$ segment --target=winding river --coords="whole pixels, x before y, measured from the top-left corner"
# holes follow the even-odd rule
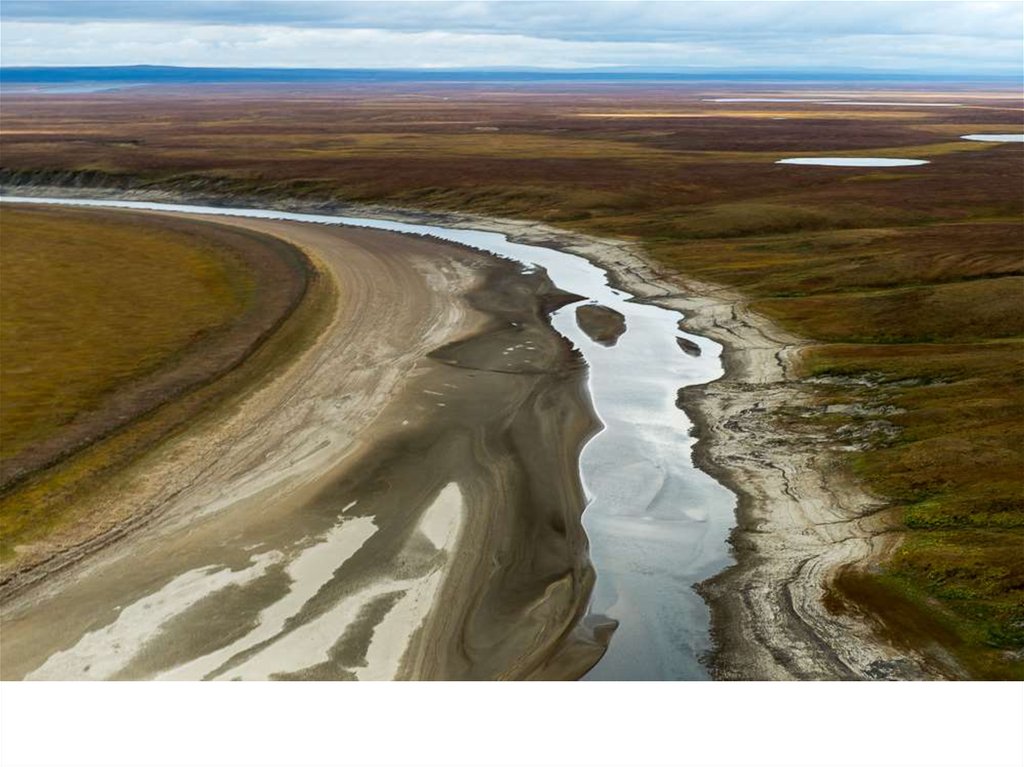
[[[287,220],[316,224],[364,227],[415,235],[427,235],[488,251],[533,268],[544,268],[557,287],[620,313],[625,320],[625,330],[614,343],[594,341],[576,322],[578,302],[561,308],[552,315],[552,326],[581,350],[589,367],[589,386],[594,408],[604,428],[586,444],[580,459],[580,471],[589,502],[583,519],[597,576],[590,612],[619,621],[607,653],[586,678],[598,680],[679,680],[708,678],[702,658],[710,649],[708,608],[692,587],[731,564],[727,536],[734,523],[735,496],[692,464],[690,422],[675,403],[679,387],[707,382],[721,376],[720,346],[710,340],[678,331],[681,313],[634,300],[632,295],[610,286],[607,272],[582,257],[550,248],[512,242],[502,233],[375,219],[250,209],[92,199],[0,197],[1,202],[95,206]]]

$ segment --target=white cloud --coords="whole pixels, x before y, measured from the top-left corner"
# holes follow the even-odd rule
[[[5,66],[144,65],[378,68],[505,67],[581,68],[623,66],[653,68],[761,68],[876,69],[928,72],[1019,72],[1022,58],[1020,3],[569,3],[372,3],[311,5],[307,3],[189,4],[170,3],[117,5],[122,18],[99,12],[110,4],[84,3],[73,8],[92,8],[103,20],[91,20],[84,12],[76,18],[62,18],[54,10],[73,6],[47,5],[52,13],[43,19],[23,11],[36,5],[7,2],[2,29],[0,59]],[[222,23],[228,6],[250,10],[231,23]],[[325,24],[316,24],[316,8],[322,9]],[[275,17],[275,23],[255,23],[260,17]],[[212,7],[219,22],[208,21]]]
[[[641,63],[650,59],[668,61],[699,56],[715,49],[703,44],[685,44],[558,41],[515,35],[469,34],[440,31],[400,32],[377,29],[313,29],[279,26],[238,26],[136,23],[106,23],[61,24],[7,21],[3,26],[3,65],[113,65],[142,63],[164,65],[326,67],[454,67],[473,66],[578,67]]]
[[[413,2],[397,0],[250,0],[246,1],[158,0],[6,0],[0,8],[0,15],[11,20],[67,22],[84,21],[162,22],[273,26],[369,28],[411,32],[441,29],[452,32],[513,34],[583,40],[671,40],[699,34],[742,34],[763,30],[835,35],[881,32],[904,34],[961,34],[980,37],[1019,38],[1023,6],[1014,0],[996,2],[902,1],[839,1],[795,2],[782,0],[737,2],[728,0],[677,2],[642,0],[591,2],[587,0],[455,2]]]

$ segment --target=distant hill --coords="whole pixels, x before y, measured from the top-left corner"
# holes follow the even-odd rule
[[[508,83],[567,82],[581,83],[620,82],[902,82],[1012,82],[1020,78],[992,76],[937,76],[901,73],[820,71],[715,71],[699,70],[647,71],[624,69],[587,70],[461,69],[342,69],[218,68],[147,66],[116,66],[112,67],[0,67],[0,84],[7,86],[51,86],[82,84],[105,84],[116,87],[132,84],[263,83],[432,82],[504,82]]]

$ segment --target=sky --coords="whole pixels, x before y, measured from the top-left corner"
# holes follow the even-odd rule
[[[518,2],[375,1],[367,2],[136,0],[4,0],[0,5],[0,63],[5,66],[71,66],[154,65],[236,67],[410,68],[505,68],[691,70],[742,70],[871,71],[928,74],[1020,74],[1024,63],[1024,3],[1014,0],[1003,2],[846,2],[835,0],[808,2],[593,2],[581,0]]]

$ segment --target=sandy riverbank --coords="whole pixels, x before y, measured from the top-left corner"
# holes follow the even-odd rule
[[[565,300],[544,277],[463,247],[388,233],[269,221],[232,220],[232,225],[280,238],[304,250],[337,290],[335,305],[316,342],[223,417],[166,443],[95,503],[116,518],[117,511],[148,520],[87,557],[31,574],[3,603],[3,678],[464,678],[577,678],[601,656],[602,645],[578,627],[593,579],[579,518],[584,504],[576,467],[580,445],[595,428],[578,358],[546,322],[546,311]]]

